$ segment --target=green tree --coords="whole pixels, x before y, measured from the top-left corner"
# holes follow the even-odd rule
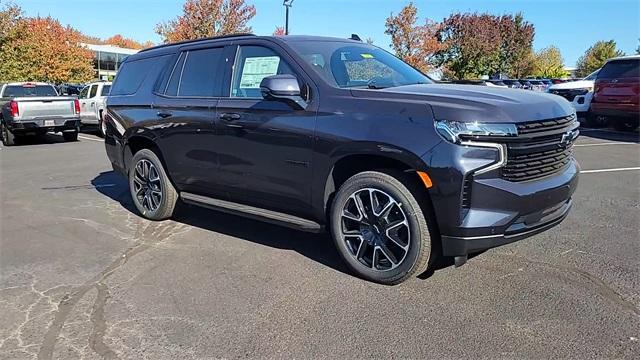
[[[533,25],[525,21],[521,14],[500,16],[484,13],[454,13],[444,20],[438,35],[438,39],[443,48],[436,56],[439,65],[443,67],[446,77],[461,79],[466,78],[476,78],[483,75],[522,73],[530,53],[534,34],[534,29]]]
[[[564,62],[559,49],[555,46],[551,46],[542,49],[535,53],[533,64],[533,75],[545,78],[562,78],[567,76],[568,72],[564,70]]]
[[[577,65],[576,76],[580,77],[584,77],[588,75],[592,72],[602,67],[608,59],[616,57],[623,56],[623,52],[617,49],[616,43],[613,39],[608,41],[598,41],[587,50],[578,60]]]
[[[245,4],[245,0],[187,0],[183,6],[183,14],[174,19],[167,22],[162,22],[156,25],[155,31],[164,38],[164,43],[239,33],[251,32],[251,28],[246,24],[255,16],[256,11],[254,6]]]

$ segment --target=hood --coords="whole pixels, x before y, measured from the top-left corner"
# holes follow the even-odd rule
[[[558,84],[553,85],[549,87],[549,90],[570,89],[574,89],[593,88],[594,86],[594,81],[592,80],[578,80],[580,81],[576,81]]]
[[[431,106],[436,119],[444,120],[492,122],[497,123],[515,123],[547,119],[567,116],[575,111],[569,102],[563,98],[556,95],[517,89],[471,85],[437,84],[420,84],[395,87],[378,90],[352,90],[352,94],[357,97],[388,98],[402,100],[424,102]]]

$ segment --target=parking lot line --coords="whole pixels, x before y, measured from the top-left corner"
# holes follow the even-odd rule
[[[103,142],[103,139],[92,138],[79,135],[78,134],[78,138],[87,140]]]
[[[581,174],[594,173],[610,172],[627,171],[640,170],[640,167],[629,167],[627,168],[618,168],[604,169],[584,170],[580,171]]]
[[[615,145],[640,145],[640,144],[632,142],[603,142],[603,143],[583,144],[577,144],[573,146],[576,147],[585,147],[596,146]]]

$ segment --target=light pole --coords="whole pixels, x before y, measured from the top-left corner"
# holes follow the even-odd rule
[[[289,33],[289,10],[294,0],[284,0],[283,3],[283,7],[284,5],[286,10],[285,27],[285,35],[288,35]]]

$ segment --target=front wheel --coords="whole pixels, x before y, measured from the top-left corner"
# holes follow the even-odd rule
[[[157,221],[166,219],[172,216],[178,196],[177,192],[170,181],[160,160],[154,152],[148,149],[142,149],[133,156],[129,169],[129,178],[130,192],[135,205],[142,215],[148,219]]]
[[[435,258],[427,220],[418,201],[420,191],[427,191],[420,188],[404,173],[368,171],[351,176],[339,189],[331,208],[330,222],[332,235],[336,246],[343,259],[356,274],[368,280],[389,285],[401,283],[414,275],[424,272]]]

